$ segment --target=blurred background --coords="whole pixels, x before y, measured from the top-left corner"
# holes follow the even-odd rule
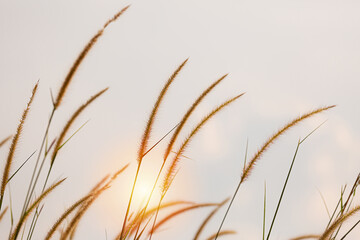
[[[358,1],[308,0],[235,0],[193,0],[171,1],[167,0],[105,1],[86,0],[68,1],[18,1],[0,0],[0,140],[14,133],[35,81],[40,80],[40,87],[27,121],[12,166],[13,172],[34,151],[39,148],[52,107],[50,91],[56,94],[74,60],[91,37],[119,10],[129,4],[130,8],[119,20],[110,25],[79,68],[55,117],[50,133],[50,140],[58,135],[73,111],[95,93],[105,87],[110,87],[109,91],[89,107],[75,123],[70,134],[89,121],[59,153],[50,182],[66,177],[66,182],[47,198],[33,239],[42,239],[50,227],[67,207],[84,195],[104,176],[130,163],[130,167],[123,173],[112,187],[98,199],[80,223],[76,239],[112,239],[120,230],[136,168],[136,155],[141,136],[152,107],[164,83],[181,62],[189,57],[189,61],[172,86],[160,108],[150,143],[154,143],[176,125],[191,104],[207,86],[224,74],[230,74],[201,104],[192,116],[179,139],[177,146],[202,117],[223,101],[242,92],[247,92],[243,97],[212,119],[194,139],[180,163],[180,169],[165,200],[184,200],[198,202],[220,202],[232,195],[240,178],[248,141],[248,159],[276,131],[293,118],[321,106],[336,104],[336,108],[307,120],[280,138],[263,156],[247,181],[241,187],[223,229],[238,231],[237,235],[223,237],[223,239],[261,239],[262,231],[264,182],[267,190],[266,225],[268,229],[298,141],[325,120],[325,124],[301,145],[272,234],[272,239],[287,239],[303,234],[320,234],[329,220],[322,194],[330,212],[334,209],[343,186],[351,187],[360,170],[360,114],[358,109],[360,80],[360,18]],[[154,239],[191,239],[212,208],[203,208],[182,215],[164,225]],[[155,177],[161,163],[167,139],[145,158],[135,202],[139,204]],[[33,157],[12,181],[11,188],[15,218],[19,215],[35,160]],[[207,226],[202,236],[203,239],[216,232],[226,208],[224,206]],[[10,217],[8,213],[0,225],[0,236],[8,235]],[[0,152],[2,170],[8,152],[9,142]],[[349,234],[348,239],[359,239],[360,228]],[[343,234],[351,225],[343,226]],[[160,219],[167,214],[160,213]]]

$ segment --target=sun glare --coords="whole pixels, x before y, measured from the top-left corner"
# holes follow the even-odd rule
[[[146,200],[146,199],[149,195],[151,193],[152,187],[148,182],[143,181],[139,181],[137,186],[135,190],[134,197],[135,198],[137,202],[141,203]]]

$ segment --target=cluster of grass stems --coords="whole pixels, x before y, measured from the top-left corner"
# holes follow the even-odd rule
[[[225,108],[233,103],[243,96],[243,93],[225,100],[206,115],[201,120],[182,141],[177,149],[175,147],[181,132],[192,114],[203,99],[225,79],[227,75],[221,76],[200,94],[175,126],[152,146],[149,146],[149,142],[158,111],[170,87],[187,63],[189,59],[185,59],[176,69],[164,85],[153,107],[141,139],[136,161],[137,167],[121,230],[113,238],[117,240],[130,239],[151,239],[160,227],[175,217],[188,211],[206,207],[214,208],[203,221],[192,239],[200,239],[201,234],[208,223],[220,208],[228,205],[218,229],[213,229],[213,234],[202,239],[216,239],[224,235],[235,234],[234,230],[222,230],[225,221],[240,187],[250,176],[254,168],[264,154],[277,139],[291,129],[307,119],[334,107],[334,106],[321,107],[303,114],[289,122],[269,137],[248,162],[245,157],[244,169],[232,196],[219,203],[196,203],[188,201],[165,201],[166,195],[179,170],[178,166],[189,144],[206,123]],[[9,233],[1,233],[1,239],[31,239],[36,229],[38,220],[44,207],[44,199],[63,183],[66,179],[62,179],[50,185],[47,183],[53,168],[56,163],[59,152],[69,140],[79,129],[70,135],[69,131],[76,120],[93,102],[106,92],[108,88],[102,90],[92,96],[73,113],[62,130],[55,139],[49,140],[48,134],[53,120],[79,67],[87,55],[103,34],[108,25],[116,21],[130,7],[128,6],[121,10],[109,20],[103,26],[89,41],[76,59],[65,78],[55,98],[52,97],[52,110],[39,147],[15,172],[12,166],[15,152],[26,120],[38,88],[39,81],[34,87],[30,99],[21,117],[20,122],[14,135],[7,137],[0,141],[0,147],[4,146],[7,142],[11,142],[9,151],[2,174],[0,197],[0,225],[7,214],[11,221]],[[55,238],[63,240],[74,239],[79,223],[86,212],[101,194],[110,188],[112,183],[126,170],[129,163],[117,171],[102,178],[87,194],[67,208],[44,236],[46,240]],[[360,220],[353,225],[343,236],[339,236],[340,230],[344,223],[360,210],[360,206],[351,207],[359,181],[360,176],[358,176],[347,196],[345,196],[346,186],[342,191],[337,205],[330,216],[329,212],[329,222],[322,233],[312,234],[296,237],[292,239],[344,239],[358,224]],[[137,182],[140,177],[139,172],[147,154],[168,137],[168,134],[170,139],[164,153],[161,166],[157,171],[157,176],[153,183],[151,191],[143,205],[132,211],[132,202]],[[13,178],[34,154],[36,158],[34,168],[32,172],[20,215],[19,215],[15,224],[10,191],[6,191]],[[269,239],[273,228],[298,151],[301,145],[317,128],[298,142],[291,165],[287,174],[277,206],[267,233],[265,224],[266,212],[266,186],[264,194],[263,239]],[[148,208],[155,190],[159,183],[161,187],[160,198],[153,208]],[[161,210],[171,207],[179,208],[158,221]],[[3,207],[5,193],[9,193],[9,206]],[[40,183],[39,178],[44,173],[46,177],[44,182]],[[41,191],[35,194],[35,191],[40,184]],[[161,183],[158,181],[163,178]]]

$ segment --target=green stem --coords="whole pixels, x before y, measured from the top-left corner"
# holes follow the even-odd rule
[[[274,216],[272,220],[270,228],[266,239],[269,240],[270,235],[276,218],[281,202],[287,185],[288,181],[290,175],[296,158],[301,141],[299,141],[296,148],[295,154],[294,154],[292,162],[286,178],[283,188],[281,193],[280,198],[278,202]]]
[[[150,202],[152,196],[157,184],[158,180],[165,165],[165,161],[163,161],[163,163],[159,171],[156,179],[151,192],[149,196],[145,206],[139,222],[139,224],[138,224],[136,233],[134,239],[136,239],[138,232],[140,228],[140,226],[143,220],[146,213],[146,210]]]
[[[129,212],[133,196],[135,187],[139,173],[141,164],[141,162],[139,162],[135,177],[133,184],[132,189],[129,200],[126,212],[124,219],[122,228],[119,240],[122,240],[123,238],[124,231],[126,226],[127,219]]]
[[[35,181],[33,189],[32,186],[37,169],[39,161],[40,161],[41,154],[44,147],[45,141],[47,137],[50,126],[56,109],[54,106],[51,114],[52,115],[50,115],[46,130],[41,144],[36,162],[33,172],[30,182],[25,199],[25,200],[22,211],[21,216],[25,213],[28,206],[30,202],[31,197],[33,193],[33,190],[36,184],[36,182]]]
[[[215,240],[217,239],[220,233],[222,227],[224,223],[228,213],[236,196],[239,189],[241,185],[242,181],[240,181],[233,195],[228,207],[224,216],[222,220],[216,235],[215,238]]]

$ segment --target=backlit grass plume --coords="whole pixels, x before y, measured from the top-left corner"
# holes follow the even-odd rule
[[[132,239],[136,240],[149,239],[164,225],[178,216],[199,208],[211,207],[208,215],[200,222],[193,239],[197,240],[204,235],[209,237],[203,239],[213,240],[225,235],[236,234],[231,230],[221,230],[241,184],[248,180],[256,165],[264,154],[276,140],[303,121],[309,118],[334,107],[330,106],[319,108],[299,116],[271,135],[247,163],[245,162],[242,174],[238,176],[237,186],[229,203],[227,199],[219,203],[196,203],[180,199],[164,203],[166,194],[176,186],[172,184],[177,174],[181,173],[178,166],[190,144],[209,120],[239,99],[244,93],[231,98],[226,98],[224,102],[214,108],[196,124],[182,142],[178,142],[180,134],[197,108],[205,99],[228,75],[219,76],[204,90],[197,97],[182,116],[179,122],[158,141],[154,145],[149,147],[149,143],[152,139],[152,132],[160,110],[172,85],[189,60],[185,59],[181,64],[176,67],[169,78],[165,81],[147,119],[134,160],[137,165],[134,180],[128,183],[130,195],[125,209],[123,222],[115,223],[119,225],[112,237],[116,240],[125,240]],[[0,238],[11,240],[39,238],[39,228],[37,222],[41,213],[43,218],[44,211],[49,211],[47,196],[65,180],[65,178],[47,188],[47,183],[60,150],[81,128],[68,138],[69,132],[77,119],[90,105],[109,89],[99,91],[76,109],[54,140],[50,133],[56,132],[51,125],[55,114],[62,103],[79,68],[108,27],[127,11],[130,6],[126,6],[109,19],[92,38],[88,41],[67,72],[55,96],[52,100],[51,112],[43,135],[40,147],[31,151],[37,152],[37,158],[31,168],[29,181],[24,177],[20,183],[28,185],[23,195],[17,192],[12,199],[9,181],[13,184],[16,180],[13,176],[20,174],[32,155],[14,172],[11,168],[19,140],[32,103],[38,88],[38,82],[34,87],[31,96],[23,113],[14,135],[0,139],[0,147],[12,139],[7,158],[3,160],[4,168],[0,190],[0,224],[5,224],[9,227],[6,234],[1,233]],[[129,163],[119,170],[102,178],[83,195],[63,211],[44,233],[45,240],[56,238],[62,240],[71,240],[75,238],[82,221],[93,205],[105,191],[111,189],[111,184],[128,168]],[[360,206],[351,207],[356,190],[360,183],[359,174],[347,199],[343,198],[345,188],[343,189],[338,203],[322,235],[302,235],[292,240],[309,239],[328,240],[337,238],[338,232],[342,233],[341,226],[360,210]],[[132,206],[133,197],[138,179],[142,177],[141,166],[146,155],[151,151],[170,134],[172,135],[163,152],[160,156],[161,165],[160,169],[154,169],[152,173],[155,179],[151,180],[152,189],[139,206]],[[203,231],[223,205],[228,206],[216,233]],[[267,239],[270,239],[270,234],[295,160],[296,150],[271,224]],[[265,219],[266,197],[264,197],[263,237],[265,240]],[[6,201],[7,209],[1,209],[5,193],[9,195],[9,201]],[[342,240],[359,224],[359,219],[340,240]],[[158,194],[159,199],[155,203],[150,202],[153,194]],[[158,214],[168,211],[166,215],[157,222]],[[20,201],[25,203],[17,209],[13,206]],[[125,196],[124,189],[120,189],[121,196]],[[124,199],[116,199],[120,206]],[[42,172],[44,166],[49,167],[46,172]],[[160,187],[160,192],[155,191],[156,187]],[[85,167],[77,173],[81,175]],[[198,224],[192,219],[191,224]],[[164,180],[158,184],[160,177]],[[17,191],[22,188],[17,185]],[[183,233],[187,230],[178,230]],[[71,168],[76,166],[69,164]],[[150,203],[155,204],[151,208]],[[178,229],[180,224],[175,225]],[[61,202],[61,198],[56,201]]]
[[[282,135],[290,129],[306,119],[324,111],[332,108],[336,106],[335,105],[331,105],[333,106],[322,107],[315,110],[302,115],[297,118],[296,118],[287,124],[281,129],[271,136],[256,153],[247,165],[244,170],[241,177],[241,183],[245,181],[248,177],[253,169],[256,163],[266,151],[272,143],[273,143]]]
[[[34,87],[32,91],[32,94],[26,108],[25,109],[20,120],[20,122],[18,126],[15,134],[13,137],[9,152],[4,170],[2,178],[2,181],[0,193],[0,211],[2,205],[4,193],[5,193],[5,190],[8,180],[13,159],[18,142],[23,129],[23,126],[26,119],[35,95],[38,88],[38,82],[37,82]]]
[[[61,103],[70,83],[73,78],[73,77],[80,65],[97,41],[103,34],[108,25],[117,20],[130,6],[127,6],[122,9],[116,14],[115,14],[113,18],[109,19],[104,25],[90,40],[86,45],[77,58],[73,64],[65,78],[61,87],[57,95],[56,99],[54,103],[54,109],[57,109]]]
[[[219,234],[224,223],[228,213],[236,196],[239,189],[242,183],[248,178],[256,163],[260,158],[266,151],[272,143],[273,143],[283,134],[298,124],[306,119],[311,117],[317,114],[332,108],[336,106],[334,105],[330,105],[332,106],[322,107],[314,110],[300,116],[296,118],[287,124],[270,137],[262,146],[256,153],[250,161],[244,168],[241,178],[238,184],[231,200],[223,218],[221,222],[218,230],[218,234]],[[218,235],[215,238],[216,239],[217,239]]]
[[[47,126],[39,149],[38,154],[31,179],[28,188],[23,206],[22,214],[24,214],[25,209],[27,208],[29,204],[31,199],[39,177],[41,173],[43,164],[47,155],[46,153],[41,163],[39,169],[38,168],[40,161],[41,156],[48,134],[52,121],[56,111],[60,105],[67,90],[77,70],[90,51],[97,41],[103,34],[105,30],[110,24],[118,19],[130,6],[126,6],[117,13],[110,19],[106,22],[102,28],[95,34],[85,46],[81,52],[76,59],[66,76],[58,92],[56,99],[52,99],[53,103],[53,108],[49,118]],[[43,189],[44,189],[46,184],[45,183]],[[36,180],[34,179],[36,175]]]
[[[157,114],[160,105],[164,98],[164,97],[173,81],[174,81],[176,77],[185,65],[187,63],[188,59],[186,59],[173,73],[163,87],[154,105],[151,113],[147,122],[147,124],[144,132],[142,138],[140,146],[138,152],[138,158],[137,156],[138,165],[134,181],[132,187],[131,193],[129,199],[127,208],[122,227],[122,229],[119,240],[120,239],[124,238],[123,237],[130,208],[133,196],[134,191],[137,181],[142,161],[142,160],[147,149],[148,142],[151,134],[153,124]]]
[[[173,135],[165,151],[164,156],[163,162],[161,166],[157,176],[150,194],[149,193],[148,199],[145,206],[145,211],[149,204],[153,193],[159,179],[160,175],[162,172],[169,154],[172,150],[174,144],[180,132],[190,116],[193,112],[195,109],[205,97],[205,96],[213,90],[223,79],[225,79],[228,74],[225,74],[214,82],[208,88],[203,91],[200,95],[193,103],[186,113],[184,115],[182,119],[177,126]],[[168,187],[169,185],[172,180],[168,179],[170,180],[167,183]],[[155,220],[157,215],[156,213],[155,218]],[[160,207],[161,203],[159,203]]]
[[[63,145],[64,144],[63,142],[66,135],[68,131],[74,122],[83,111],[95,100],[105,92],[109,89],[105,88],[93,96],[83,104],[76,110],[68,121],[57,139],[51,159],[50,166],[48,170],[47,175],[45,181],[43,185],[42,191],[44,191],[46,187],[47,183],[54,164],[54,162],[58,152]],[[34,192],[43,167],[45,162],[45,159],[47,154],[46,153],[43,160],[41,163],[37,174],[33,185],[31,188],[29,186],[28,196],[32,196]],[[23,209],[23,214],[27,207],[30,202],[30,197],[29,197],[25,203]],[[37,220],[37,216],[36,218],[34,214],[33,221],[35,225],[32,225],[35,227]],[[37,206],[36,212],[38,211],[38,207]]]
[[[176,154],[171,163],[164,180],[162,187],[162,194],[165,195],[165,194],[168,190],[172,181],[172,179],[176,171],[176,167],[180,158],[183,154],[190,142],[193,138],[205,124],[205,123],[213,117],[222,110],[222,109],[241,97],[244,93],[243,94],[237,95],[237,96],[226,101],[222,104],[215,108],[198,123],[196,127],[195,127],[184,141],[178,151],[176,151]]]
[[[168,80],[165,84],[160,93],[154,105],[151,113],[147,122],[147,124],[142,138],[140,147],[139,148],[138,157],[138,161],[141,162],[145,152],[146,151],[148,147],[148,143],[152,129],[153,123],[155,119],[160,105],[164,98],[164,97],[173,81],[174,81],[176,77],[185,65],[187,63],[188,59],[186,59],[175,71]]]
[[[175,167],[180,156],[190,141],[205,123],[212,117],[216,115],[220,110],[234,101],[244,94],[241,94],[227,101],[215,109],[209,114],[197,125],[181,147],[176,156],[172,162],[170,167],[167,173],[164,181],[162,187],[162,192],[160,200],[157,206],[161,206],[161,202],[163,201],[164,197],[172,182],[175,175]],[[216,81],[201,94],[198,98],[192,105],[183,118],[176,130],[178,130],[174,134],[166,151],[171,150],[174,142],[181,129],[180,129],[185,123],[188,118],[195,108],[208,93],[219,83],[228,75],[225,75]],[[146,209],[151,199],[151,197],[157,184],[159,178],[165,165],[166,159],[165,157],[162,165],[159,171],[151,192],[149,195],[145,208]],[[156,212],[154,221],[153,226],[154,228],[156,221],[158,212]]]

